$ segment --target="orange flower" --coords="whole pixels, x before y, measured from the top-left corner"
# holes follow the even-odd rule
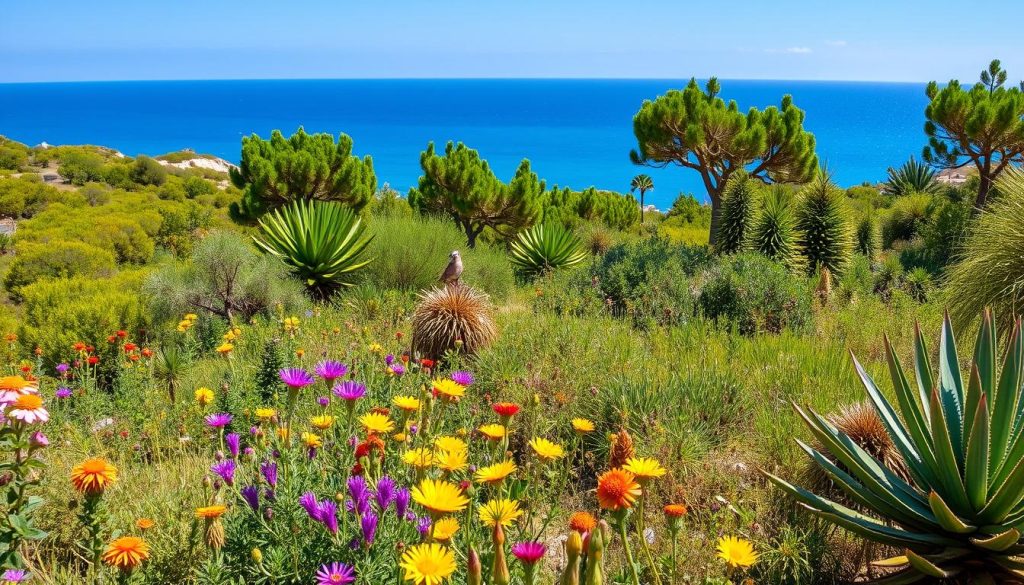
[[[592,530],[598,523],[592,514],[582,511],[573,514],[569,521],[569,527],[574,531],[583,534]]]
[[[212,505],[209,506],[197,508],[195,513],[196,518],[210,520],[216,519],[226,512],[227,507],[223,505]]]
[[[685,505],[681,504],[669,504],[663,507],[663,511],[666,517],[673,518],[679,518],[687,514],[688,509]]]
[[[126,571],[130,571],[141,565],[150,555],[150,547],[142,538],[129,536],[116,539],[108,545],[102,556],[103,562],[108,565]]]
[[[492,407],[495,413],[506,419],[511,417],[518,413],[520,408],[517,404],[509,402],[494,403]]]
[[[136,522],[136,527],[141,530],[147,530],[155,526],[155,522],[151,519],[147,518],[139,518]]]
[[[622,469],[616,468],[601,475],[598,479],[597,496],[601,508],[614,511],[631,508],[633,503],[641,494],[641,489],[633,474]]]
[[[102,458],[92,458],[74,466],[71,472],[71,480],[76,490],[85,494],[100,494],[117,479],[117,468]]]

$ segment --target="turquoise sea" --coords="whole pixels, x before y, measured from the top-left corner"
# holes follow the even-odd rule
[[[521,159],[530,158],[535,171],[550,184],[628,191],[629,179],[640,171],[653,175],[656,188],[647,201],[665,209],[680,192],[705,193],[696,172],[680,168],[642,170],[629,163],[628,152],[633,147],[632,118],[643,101],[686,84],[681,80],[331,80],[173,81],[0,84],[0,134],[30,144],[102,144],[132,155],[155,155],[187,147],[237,162],[241,137],[252,132],[265,136],[277,128],[289,133],[301,125],[308,131],[350,134],[358,155],[372,154],[379,180],[403,192],[416,184],[420,171],[417,158],[428,142],[462,141],[481,152],[501,179],[508,179]],[[819,155],[842,186],[883,180],[887,169],[920,152],[926,141],[923,131],[925,99],[923,84],[722,80],[722,97],[736,100],[742,109],[777,104],[784,93],[792,94],[796,105],[806,111],[805,127],[816,135]]]

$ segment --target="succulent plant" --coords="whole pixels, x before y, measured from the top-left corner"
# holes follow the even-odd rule
[[[807,269],[811,274],[825,266],[835,275],[841,275],[846,265],[852,257],[854,243],[853,230],[844,201],[845,197],[842,191],[838,189],[824,170],[819,176],[804,189],[797,211],[797,229],[799,233],[797,244],[807,262]]]
[[[815,494],[771,474],[765,474],[812,513],[872,541],[903,550],[903,554],[873,564],[894,570],[877,581],[894,585],[950,578],[965,583],[1024,583],[1024,546],[1021,537],[1024,515],[1024,353],[1020,320],[1016,322],[1000,369],[998,363],[997,335],[990,310],[983,313],[972,366],[966,382],[962,376],[951,320],[945,317],[940,340],[938,369],[933,369],[920,329],[916,330],[914,365],[917,384],[914,388],[887,338],[885,348],[898,411],[857,360],[853,363],[872,403],[905,464],[910,479],[903,479],[825,418],[809,409],[795,407],[822,446],[822,451],[799,441],[800,446],[865,514]]]
[[[421,293],[412,318],[413,335],[412,340],[413,350],[423,356],[441,360],[450,350],[473,354],[490,344],[498,335],[492,314],[493,308],[488,296],[465,284],[452,286],[437,287]]]
[[[537,224],[519,234],[515,241],[510,244],[511,261],[521,270],[531,276],[580,263],[587,258],[586,252],[582,249],[579,238],[570,231],[556,224]]]
[[[896,196],[900,196],[918,193],[928,193],[933,194],[941,192],[942,185],[936,181],[936,173],[932,168],[925,164],[918,162],[912,157],[897,169],[888,168],[888,179],[884,187],[886,193]]]
[[[372,260],[359,258],[373,238],[364,236],[365,228],[353,211],[337,203],[312,200],[297,200],[288,205],[271,212],[258,222],[264,234],[253,237],[257,245],[266,252],[276,256],[290,268],[316,296],[325,296],[338,287],[351,286],[353,273],[368,264]]]
[[[760,209],[748,229],[748,247],[770,258],[781,262],[792,268],[799,264],[801,258],[797,244],[798,235],[796,227],[795,205],[792,194],[783,186],[773,185],[767,192],[763,198]]]
[[[718,222],[716,236],[715,247],[716,251],[722,254],[729,254],[741,251],[746,241],[748,231],[753,219],[756,199],[758,192],[756,182],[744,173],[740,173],[732,178],[727,184],[722,200],[721,217]]]

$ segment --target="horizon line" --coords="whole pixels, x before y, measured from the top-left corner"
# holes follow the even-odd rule
[[[687,81],[691,79],[706,81],[709,77],[690,76],[686,77],[564,77],[542,76],[540,77],[312,77],[190,78],[120,79],[100,79],[25,81],[0,81],[0,85],[86,84],[113,83],[152,83],[175,82],[248,82],[287,81]],[[865,84],[878,83],[915,85],[928,83],[927,81],[911,80],[863,79],[776,78],[716,77],[722,82],[749,82],[753,81],[776,82],[807,82]]]

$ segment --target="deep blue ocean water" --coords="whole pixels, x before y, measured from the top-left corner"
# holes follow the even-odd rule
[[[684,85],[686,80],[257,80],[249,81],[180,81],[0,84],[0,134],[30,144],[97,144],[113,147],[129,155],[155,155],[188,147],[238,162],[241,136],[252,133],[267,136],[274,128],[290,133],[302,124],[308,132],[347,133],[354,138],[356,155],[372,154],[380,185],[386,182],[402,192],[415,185],[420,173],[418,157],[428,142],[462,141],[481,152],[501,179],[507,180],[523,157],[532,160],[534,170],[550,184],[628,191],[629,179],[640,171],[651,174],[656,184],[647,201],[665,209],[679,192],[692,192],[703,198],[704,191],[697,172],[676,167],[643,170],[629,163],[628,152],[635,146],[631,119],[643,101]],[[805,127],[815,134],[820,157],[842,186],[884,179],[887,169],[920,152],[926,141],[923,131],[925,96],[922,84],[785,81],[724,81],[721,96],[736,100],[742,109],[778,104],[782,94],[792,94],[796,105],[806,111]]]

